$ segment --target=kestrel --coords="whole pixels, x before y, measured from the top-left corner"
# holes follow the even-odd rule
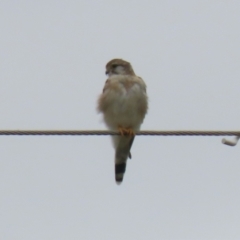
[[[105,123],[110,130],[115,131],[119,131],[120,135],[112,136],[113,143],[115,150],[115,179],[118,184],[122,182],[126,167],[127,157],[131,158],[130,150],[135,136],[135,132],[139,130],[147,111],[148,105],[146,90],[146,85],[140,77],[136,76],[130,63],[121,59],[114,59],[106,64],[106,74],[109,75],[98,101],[98,111],[103,113]]]

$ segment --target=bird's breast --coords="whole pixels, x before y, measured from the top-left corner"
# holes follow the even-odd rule
[[[142,91],[141,87],[137,82],[126,79],[121,79],[121,81],[115,81],[111,82],[108,90],[105,94],[105,99],[107,107],[104,116],[106,122],[108,126],[114,126],[114,129],[118,125],[120,125],[128,127],[132,127],[136,126],[138,128],[142,122],[144,117],[145,113],[143,114],[141,110],[142,105],[146,106],[146,94]]]

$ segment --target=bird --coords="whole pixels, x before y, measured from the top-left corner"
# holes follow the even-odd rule
[[[101,95],[99,96],[97,108],[98,112],[102,113],[104,121],[109,130],[116,131],[120,134],[118,135],[111,136],[115,152],[115,180],[117,184],[121,184],[126,169],[127,159],[132,157],[130,150],[132,146],[136,132],[139,131],[148,109],[148,97],[146,91],[146,85],[142,78],[138,77],[135,73],[130,63],[121,59],[113,59],[106,64],[106,74],[108,77],[106,81]]]

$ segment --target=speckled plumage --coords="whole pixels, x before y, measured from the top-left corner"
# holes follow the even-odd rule
[[[112,59],[106,66],[106,72],[109,77],[106,82],[102,93],[99,98],[98,105],[98,111],[103,113],[104,120],[107,126],[111,130],[118,131],[119,127],[132,130],[134,132],[139,130],[147,111],[148,105],[146,90],[146,86],[144,82],[140,77],[136,76],[132,68],[131,64],[121,59]],[[135,136],[114,136],[113,139],[114,147],[116,151],[115,158],[115,171],[117,184],[122,182],[128,156],[131,158],[130,149]]]

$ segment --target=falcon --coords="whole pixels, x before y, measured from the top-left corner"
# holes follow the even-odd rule
[[[148,98],[146,92],[146,84],[140,77],[136,76],[130,63],[121,59],[113,59],[106,64],[106,74],[109,75],[98,101],[98,111],[103,113],[103,118],[109,130],[114,131],[118,131],[119,135],[112,136],[113,144],[115,151],[115,179],[117,184],[120,184],[123,180],[124,174],[126,169],[127,159],[132,157],[131,156],[130,150],[133,143],[136,132],[140,130],[140,127],[143,121],[148,108]]]

